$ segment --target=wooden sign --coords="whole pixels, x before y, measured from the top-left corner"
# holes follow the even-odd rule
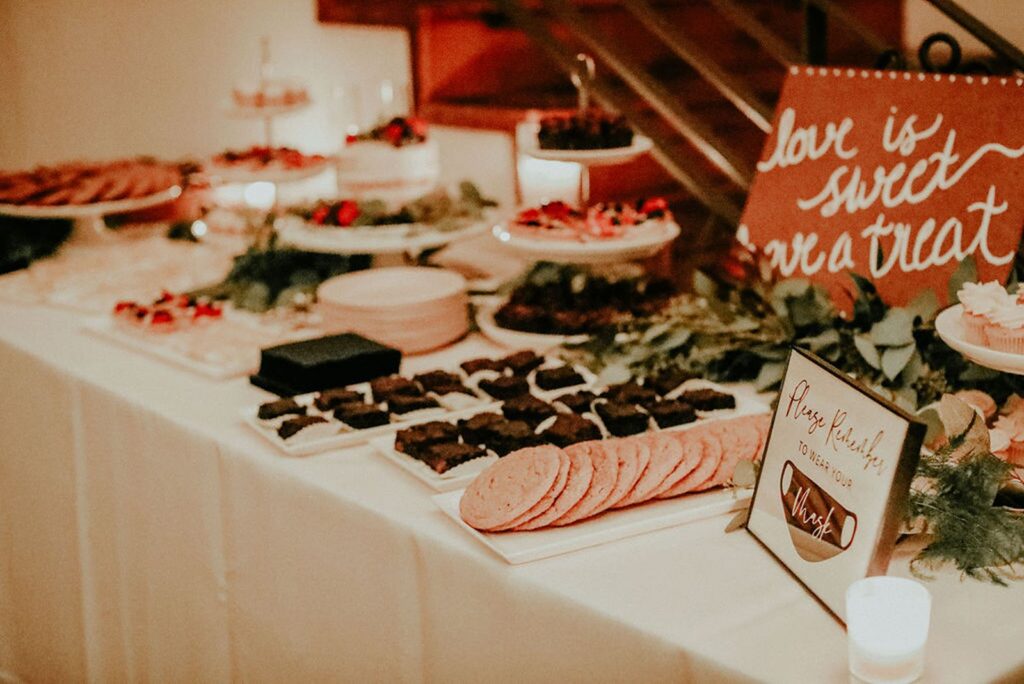
[[[739,241],[761,248],[784,277],[806,277],[827,286],[840,306],[849,306],[850,271],[872,279],[889,304],[904,305],[925,289],[933,289],[944,302],[947,282],[961,260],[973,254],[981,281],[1005,280],[1014,261],[1024,223],[1024,79],[811,67],[793,67],[782,89],[773,130],[766,143],[738,232]]]
[[[836,616],[845,621],[845,591],[852,582],[867,576],[885,574],[902,520],[910,483],[917,466],[926,426],[809,352],[793,348],[764,453],[746,528]]]

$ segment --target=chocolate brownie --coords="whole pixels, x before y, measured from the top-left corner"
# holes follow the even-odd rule
[[[612,401],[630,404],[645,404],[657,399],[657,393],[654,389],[642,386],[633,381],[626,382],[609,386],[605,391],[602,396]]]
[[[602,435],[596,424],[576,414],[559,415],[554,423],[541,433],[541,439],[563,448],[578,442],[600,439]]]
[[[485,370],[495,371],[500,373],[505,369],[505,365],[501,360],[482,358],[478,358],[465,361],[459,365],[467,375],[471,375],[480,371]]]
[[[655,390],[658,394],[663,395],[667,394],[677,388],[684,382],[699,377],[695,374],[676,367],[665,369],[654,375],[647,378],[644,382],[644,386]]]
[[[338,420],[356,429],[364,429],[389,424],[389,414],[377,406],[363,403],[354,404],[344,404],[336,408],[333,415]]]
[[[471,396],[475,396],[472,390],[471,390],[462,383],[454,383],[450,384],[442,385],[430,388],[430,391],[438,395],[444,395],[459,392]]]
[[[569,393],[558,396],[555,400],[561,403],[571,410],[573,413],[580,414],[591,411],[591,405],[596,396],[593,392],[587,391],[578,391],[580,392]]]
[[[693,422],[696,418],[696,412],[690,404],[679,400],[662,400],[650,404],[645,407],[658,426],[662,428]]]
[[[396,433],[395,444],[396,450],[419,458],[419,454],[425,454],[428,447],[443,443],[454,443],[458,441],[459,432],[457,426],[451,423],[442,421],[431,421],[400,430]]]
[[[395,395],[416,396],[422,395],[423,391],[419,384],[407,378],[395,375],[372,380],[370,384],[374,401],[378,403],[386,401]]]
[[[495,413],[482,413],[458,421],[458,430],[464,442],[471,444],[482,445],[491,434],[491,428],[496,425],[507,421],[502,415]]]
[[[324,390],[315,397],[314,402],[315,407],[322,411],[329,411],[334,409],[343,404],[354,403],[365,403],[365,396],[360,392],[341,388]]]
[[[488,434],[483,445],[495,452],[499,456],[503,456],[523,447],[539,445],[541,441],[534,431],[526,422],[517,420],[513,421],[503,420],[502,422],[496,423],[488,428]]]
[[[582,384],[585,382],[584,378],[570,365],[554,368],[537,370],[534,380],[538,387],[544,390],[552,390]]]
[[[552,405],[528,394],[504,401],[501,412],[510,420],[521,420],[535,427],[549,417],[555,415],[556,410]]]
[[[444,442],[428,446],[419,454],[418,458],[426,463],[439,474],[468,461],[479,457],[486,456],[486,452],[483,448],[474,445],[455,442]]]
[[[413,380],[417,382],[427,391],[436,391],[436,388],[441,387],[460,384],[462,383],[462,379],[459,375],[445,371],[440,370],[436,370],[415,375]]]
[[[525,378],[518,376],[502,376],[491,380],[482,380],[479,384],[479,388],[495,399],[499,399],[506,400],[529,393],[529,384]]]
[[[260,404],[257,415],[260,420],[272,420],[287,415],[305,415],[307,412],[307,407],[301,405],[291,398],[287,398]]]
[[[721,392],[710,388],[703,388],[684,392],[677,398],[690,404],[698,411],[711,411],[721,409],[734,409],[736,405],[734,396],[730,394]]]
[[[544,362],[544,358],[529,350],[524,350],[504,357],[501,361],[513,374],[520,375],[525,375],[542,364]]]
[[[320,416],[309,416],[304,415],[288,419],[283,422],[278,429],[278,434],[282,439],[287,440],[300,432],[304,429],[312,425],[320,423],[327,423],[326,419]]]
[[[619,436],[626,436],[646,431],[649,426],[649,416],[642,412],[634,405],[612,401],[607,401],[596,404],[596,411],[601,418],[605,426],[612,435]]]
[[[430,397],[424,396],[410,396],[397,394],[390,397],[387,402],[389,410],[393,413],[398,414],[403,414],[418,410],[433,408],[439,408],[440,406],[436,400]]]

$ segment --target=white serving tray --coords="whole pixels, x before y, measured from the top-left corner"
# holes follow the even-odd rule
[[[1014,354],[971,343],[966,340],[966,334],[962,321],[963,306],[958,304],[940,312],[935,321],[935,329],[941,339],[948,345],[971,361],[979,365],[1003,372],[1020,375],[1024,375],[1024,354]]]
[[[524,257],[534,260],[567,263],[614,263],[647,258],[657,253],[680,234],[680,227],[672,220],[649,220],[644,224],[628,229],[622,236],[584,241],[539,236],[535,237],[511,231],[507,224],[497,224],[492,230],[492,235],[504,247]]]
[[[752,494],[752,489],[720,489],[663,500],[655,500],[627,508],[608,511],[596,517],[566,526],[519,532],[486,533],[478,531],[463,522],[459,514],[459,503],[464,490],[452,491],[432,496],[434,503],[462,529],[509,563],[514,565],[543,559],[652,531],[696,521],[746,508]]]

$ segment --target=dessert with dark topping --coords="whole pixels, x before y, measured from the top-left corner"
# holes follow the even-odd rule
[[[283,440],[288,440],[313,426],[321,424],[327,425],[328,421],[324,418],[320,416],[307,416],[303,415],[285,420],[279,427],[277,433]]]
[[[538,144],[541,149],[550,150],[590,150],[628,147],[632,145],[634,132],[622,115],[594,108],[590,108],[584,111],[577,111],[566,114],[550,114],[541,119],[538,134]]]
[[[563,448],[582,441],[601,439],[602,435],[596,424],[576,414],[566,414],[558,416],[551,426],[542,432],[540,436],[542,440]]]
[[[501,414],[493,413],[482,413],[458,421],[458,431],[462,438],[466,443],[479,445],[484,444],[491,435],[491,430],[494,426],[504,422],[506,420]]]
[[[414,376],[413,380],[421,385],[426,391],[436,391],[437,388],[442,387],[462,384],[462,378],[456,374],[441,370],[437,370],[418,374]]]
[[[472,375],[481,371],[489,371],[502,372],[505,368],[504,362],[495,359],[483,358],[477,358],[463,362],[459,365],[467,375]]]
[[[396,395],[415,396],[421,396],[423,392],[422,388],[415,382],[407,378],[396,375],[392,375],[375,379],[370,382],[371,391],[375,402],[384,402]]]
[[[679,400],[661,400],[649,404],[644,407],[660,428],[664,428],[696,421],[696,412],[690,404]]]
[[[579,414],[585,413],[591,411],[593,402],[596,396],[593,392],[582,390],[578,392],[568,393],[559,396],[554,400],[561,403],[574,413]]]
[[[501,361],[514,375],[524,375],[543,364],[544,358],[529,350],[525,350],[514,353],[503,358]]]
[[[334,410],[343,404],[358,403],[365,403],[365,396],[360,392],[343,388],[337,388],[321,391],[314,399],[314,405],[318,410],[326,412]]]
[[[736,407],[735,397],[731,394],[722,392],[709,388],[703,388],[699,389],[689,390],[680,394],[679,399],[691,405],[698,411],[711,411],[723,409],[732,409]]]
[[[534,380],[538,388],[545,390],[553,390],[583,384],[585,380],[582,375],[571,366],[566,365],[560,367],[538,370],[535,375]]]
[[[305,415],[307,412],[307,407],[300,405],[292,398],[286,398],[261,404],[258,409],[257,416],[260,420],[273,420],[286,415]]]
[[[415,396],[400,394],[393,394],[387,401],[388,407],[391,412],[397,414],[404,414],[414,411],[441,407],[436,400],[430,397],[421,395]]]
[[[338,420],[355,429],[366,429],[388,424],[390,421],[389,414],[375,405],[361,403],[343,404],[336,408],[333,415]]]
[[[654,389],[644,386],[639,385],[636,381],[628,381],[622,383],[611,385],[606,389],[602,396],[610,400],[625,403],[643,405],[657,399],[657,393]]]
[[[486,451],[481,447],[469,444],[454,442],[443,442],[425,447],[419,454],[418,458],[429,466],[436,472],[440,474],[466,462],[486,455]]]
[[[536,435],[533,428],[527,422],[516,420],[512,421],[504,419],[488,427],[488,434],[484,446],[495,452],[498,456],[503,456],[518,449],[539,444],[543,441]]]
[[[493,398],[504,400],[529,393],[529,384],[525,378],[518,376],[502,376],[497,378],[480,380],[479,388]]]
[[[677,367],[664,369],[656,374],[645,379],[644,386],[654,389],[658,394],[663,395],[670,393],[686,381],[697,378],[696,374],[684,370]]]
[[[626,436],[646,431],[649,426],[649,415],[640,411],[635,405],[612,401],[600,402],[596,405],[596,411],[607,429],[614,436]]]
[[[502,406],[502,412],[505,417],[511,420],[521,420],[535,427],[548,418],[556,414],[556,410],[552,405],[529,394],[525,394],[505,401]]]
[[[431,421],[400,430],[396,433],[395,444],[395,449],[400,452],[405,453],[418,458],[420,454],[425,454],[427,448],[434,445],[444,443],[457,443],[459,436],[459,431],[456,425],[442,421]]]

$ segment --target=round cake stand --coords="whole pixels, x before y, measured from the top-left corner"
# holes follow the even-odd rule
[[[968,342],[966,333],[962,320],[963,306],[958,304],[943,310],[935,319],[935,329],[941,339],[949,346],[975,364],[1002,372],[1018,375],[1024,375],[1024,354],[1018,354],[996,350],[988,347]]]
[[[108,229],[103,219],[108,215],[128,213],[158,206],[175,200],[182,194],[182,187],[175,185],[157,193],[142,197],[80,205],[44,206],[0,204],[0,214],[13,217],[44,219],[64,219],[73,221],[73,229],[71,239],[78,243],[96,242],[110,239],[115,232]]]

